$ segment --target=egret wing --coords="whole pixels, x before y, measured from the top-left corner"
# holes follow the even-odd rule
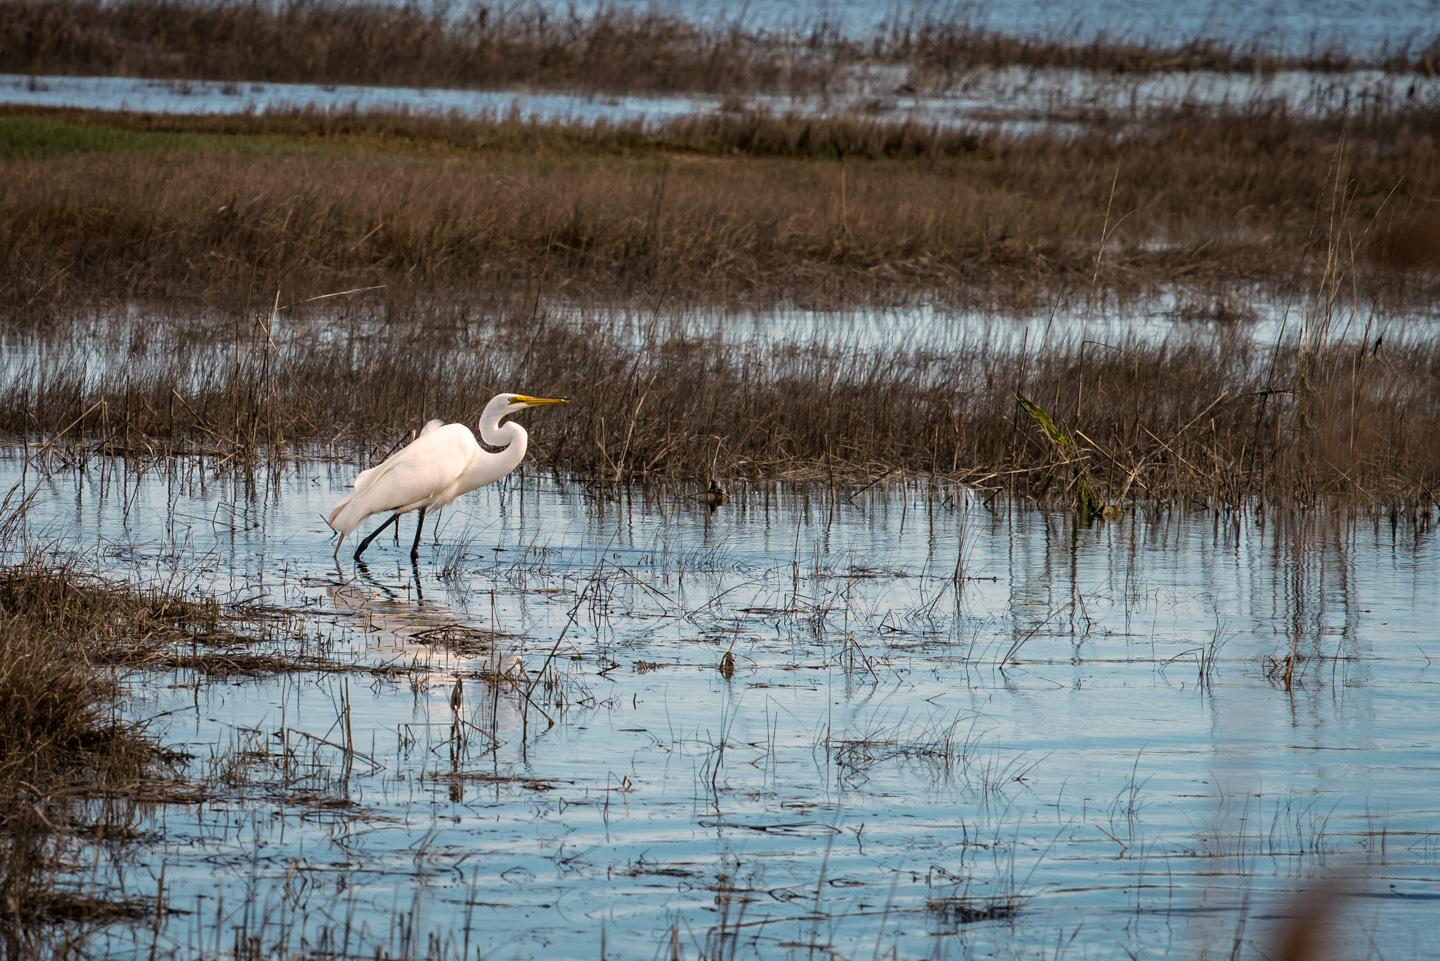
[[[354,530],[368,515],[389,511],[405,512],[420,507],[455,483],[479,448],[470,431],[461,424],[451,424],[431,430],[375,467],[363,472],[357,477],[354,491],[336,505],[329,519],[332,528],[345,533]]]
[[[391,459],[387,457],[387,461],[361,472],[356,478],[352,485],[358,492],[366,482],[368,477],[372,476]],[[424,437],[445,424],[444,420],[436,418],[429,421],[421,428],[418,437]]]

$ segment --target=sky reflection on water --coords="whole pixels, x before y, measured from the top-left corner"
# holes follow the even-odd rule
[[[731,483],[736,499],[712,514],[683,488],[607,490],[534,475],[470,495],[445,513],[416,573],[387,536],[371,547],[369,570],[334,564],[320,515],[354,474],[350,466],[300,461],[251,478],[183,460],[135,474],[97,460],[41,481],[27,525],[32,543],[92,557],[109,576],[166,580],[296,612],[298,632],[344,661],[423,664],[414,680],[362,675],[207,680],[182,672],[132,676],[132,712],[165,720],[165,739],[218,770],[231,763],[244,775],[203,806],[166,806],[145,822],[157,832],[154,847],[103,862],[102,878],[129,891],[152,889],[162,863],[172,907],[155,950],[188,957],[197,945],[231,944],[237,925],[269,950],[349,938],[369,951],[440,941],[453,956],[466,936],[489,958],[597,955],[602,931],[613,956],[653,955],[678,932],[687,957],[724,925],[740,957],[804,955],[813,940],[848,957],[895,947],[901,957],[1029,955],[1066,942],[1084,957],[1227,955],[1243,914],[1247,945],[1263,944],[1275,897],[1327,872],[1360,878],[1340,924],[1347,943],[1390,957],[1435,944],[1427,920],[1437,889],[1437,674],[1440,559],[1433,534],[1364,515],[1169,512],[1079,528],[1070,517],[922,483],[828,490]],[[556,724],[476,676],[497,657],[456,655],[432,641],[448,625],[457,639],[501,631],[501,652],[537,672],[555,651],[560,705],[540,700]],[[981,906],[1019,899],[1014,918],[959,925],[945,898]],[[462,675],[468,717],[500,741],[473,732],[465,751],[452,738],[451,693]],[[1305,658],[1294,691],[1266,677],[1267,662],[1293,649]],[[345,777],[335,726],[346,697],[360,760]],[[106,950],[149,954],[151,932],[116,926]],[[0,484],[19,480],[20,461],[8,458]],[[730,680],[717,667],[728,650],[737,665]]]

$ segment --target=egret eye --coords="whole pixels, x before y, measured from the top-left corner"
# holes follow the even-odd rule
[[[521,404],[525,402],[525,398],[520,396],[514,396],[510,398],[508,403],[511,405]]]

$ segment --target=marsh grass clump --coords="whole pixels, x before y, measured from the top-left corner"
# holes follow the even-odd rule
[[[156,595],[144,596],[97,582],[87,582],[72,571],[28,563],[0,571],[0,784],[12,791],[46,783],[62,795],[67,788],[124,782],[144,775],[159,754],[137,727],[119,719],[120,689],[114,676],[103,667],[159,627],[208,620],[211,614],[191,602]]]
[[[124,717],[122,672],[140,669],[197,671],[218,676],[326,669],[320,659],[234,649],[258,642],[237,632],[238,612],[226,610],[213,598],[189,596],[174,587],[143,587],[104,580],[62,560],[34,557],[0,570],[0,900],[0,957],[38,957],[71,942],[73,923],[96,924],[147,917],[157,911],[157,899],[95,889],[77,882],[67,866],[75,844],[122,843],[136,836],[129,826],[144,803],[195,797],[177,766],[185,758],[159,745],[145,724]],[[258,640],[274,640],[273,633],[260,628]]]
[[[29,563],[0,570],[0,895],[6,910],[0,913],[0,936],[6,957],[24,957],[42,950],[35,922],[131,917],[149,910],[137,899],[114,900],[73,890],[62,879],[59,848],[73,828],[82,802],[100,803],[104,824],[129,817],[111,803],[161,775],[172,758],[147,736],[143,726],[121,717],[121,690],[115,675],[101,664],[130,633],[179,614],[158,597],[143,597],[82,580],[70,571]]]

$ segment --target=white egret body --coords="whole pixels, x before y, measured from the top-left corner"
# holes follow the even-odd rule
[[[480,435],[486,444],[503,449],[491,452],[481,446],[467,426],[430,421],[414,442],[388,457],[381,464],[358,474],[352,492],[335,504],[327,522],[340,536],[335,555],[344,539],[372,514],[390,511],[392,516],[359,544],[354,555],[357,562],[372,540],[404,513],[420,511],[411,557],[417,559],[425,513],[441,509],[462,495],[503,478],[521,463],[528,447],[528,433],[516,422],[501,423],[502,417],[527,407],[568,402],[504,393],[493,398],[484,409],[479,422]]]

